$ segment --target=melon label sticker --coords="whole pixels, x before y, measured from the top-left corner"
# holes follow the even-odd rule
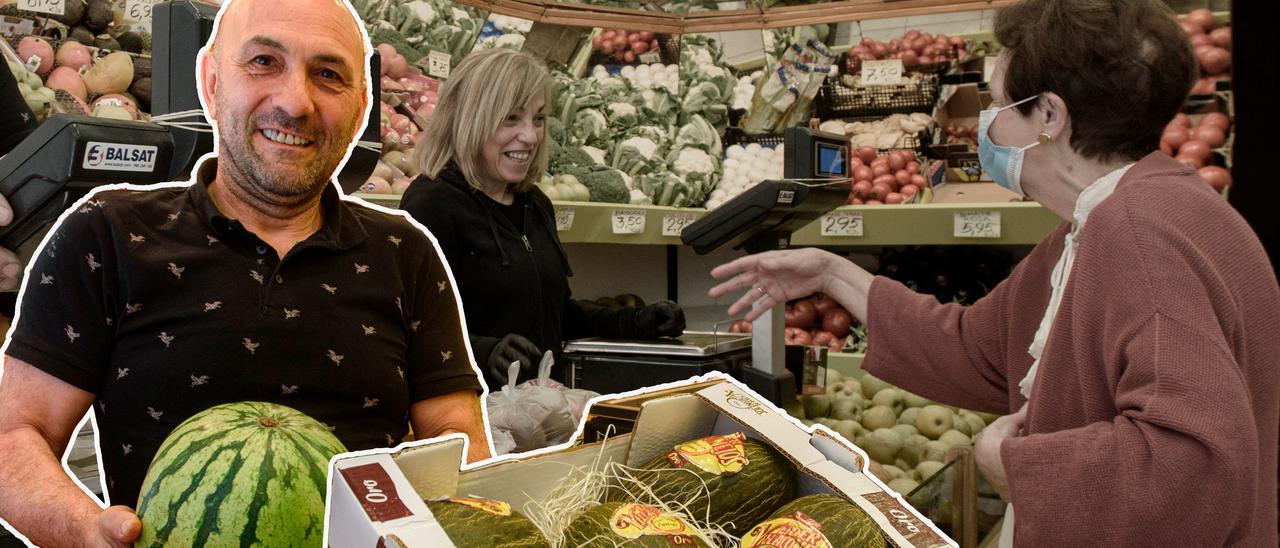
[[[785,546],[800,548],[832,548],[832,544],[821,531],[822,525],[802,512],[797,511],[794,515],[766,521],[752,528],[743,538],[740,544],[741,548],[760,548]]]
[[[85,169],[112,171],[154,171],[158,147],[150,145],[138,145],[90,141],[86,146],[82,166]]]
[[[501,516],[512,516],[512,511],[510,505],[506,502],[489,499],[463,497],[465,498],[451,498],[447,501],[455,503],[478,509],[491,514]]]
[[[610,527],[614,534],[623,538],[633,540],[646,535],[661,535],[671,537],[672,543],[677,545],[686,544],[677,539],[686,539],[695,534],[694,530],[678,516],[665,514],[657,507],[643,504],[627,503],[616,509],[610,519]]]
[[[716,475],[730,474],[739,472],[749,463],[744,444],[745,436],[741,431],[721,436],[709,436],[676,446],[673,451],[667,454],[668,461],[675,467],[683,468],[689,463],[708,473]]]
[[[19,10],[38,12],[61,16],[65,14],[65,5],[64,0],[19,0],[18,5]]]
[[[373,463],[341,469],[340,473],[347,484],[355,494],[370,520],[377,522],[386,522],[413,515],[401,499],[392,480],[381,464]]]
[[[900,534],[916,546],[934,546],[947,544],[943,538],[914,514],[912,514],[895,496],[882,492],[863,494],[864,498],[878,509],[896,530]]]

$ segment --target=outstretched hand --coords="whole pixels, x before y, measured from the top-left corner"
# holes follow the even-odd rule
[[[717,298],[739,290],[748,289],[729,309],[729,314],[735,316],[745,310],[750,309],[745,318],[751,322],[774,305],[807,296],[820,291],[826,291],[830,279],[832,266],[842,259],[828,252],[812,248],[776,251],[746,256],[715,268],[711,273],[717,280],[729,279],[709,290],[709,297]],[[759,307],[752,308],[752,303],[760,303]]]

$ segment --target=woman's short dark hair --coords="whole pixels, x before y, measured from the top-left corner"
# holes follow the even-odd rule
[[[1008,99],[1016,101],[1043,92],[1054,92],[1065,101],[1072,121],[1070,146],[1083,156],[1108,161],[1114,159],[1136,160],[1157,149],[1163,128],[1181,108],[1199,71],[1189,42],[1167,5],[1158,0],[1023,0],[1002,10],[995,21],[995,37],[1005,49],[1006,67],[1003,85]],[[1031,112],[1033,101],[1017,107],[1025,116]]]

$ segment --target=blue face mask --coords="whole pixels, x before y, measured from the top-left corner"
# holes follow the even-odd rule
[[[1024,157],[1024,151],[1040,143],[1035,142],[1025,147],[998,146],[992,142],[989,135],[989,128],[1000,112],[1038,98],[1038,94],[1004,107],[991,107],[980,112],[978,131],[979,147],[978,145],[979,160],[982,167],[997,184],[1020,195],[1025,196],[1020,183],[1020,178]]]

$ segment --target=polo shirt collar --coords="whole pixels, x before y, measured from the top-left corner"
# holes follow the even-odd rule
[[[363,224],[351,210],[351,206],[342,200],[335,185],[331,182],[325,185],[320,202],[322,213],[322,225],[319,231],[308,239],[330,249],[349,250],[364,241],[368,236]],[[205,223],[221,239],[229,236],[234,228],[241,225],[238,221],[227,216],[219,210],[209,194],[207,186],[215,179],[217,167],[217,157],[210,157],[196,166],[194,181],[188,192],[193,205]]]

